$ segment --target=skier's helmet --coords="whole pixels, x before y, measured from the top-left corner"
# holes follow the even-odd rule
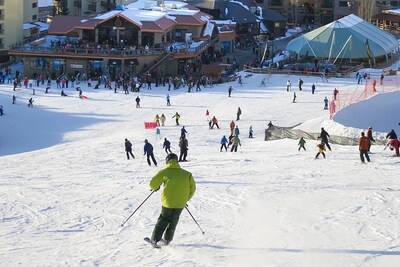
[[[166,158],[166,163],[170,162],[168,161],[175,159],[173,160],[178,160],[178,156],[176,154],[172,153],[171,153],[167,155]]]

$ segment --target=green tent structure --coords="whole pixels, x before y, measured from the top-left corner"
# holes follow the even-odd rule
[[[353,14],[347,16],[302,35],[290,41],[286,47],[290,54],[295,54],[299,57],[313,57],[318,59],[327,60],[334,63],[339,59],[350,61],[362,61],[367,60],[374,65],[377,59],[388,61],[389,56],[396,51],[399,45],[397,39],[391,34],[382,30],[377,27]]]

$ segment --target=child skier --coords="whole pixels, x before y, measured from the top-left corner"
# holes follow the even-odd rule
[[[325,159],[326,157],[324,151],[326,150],[325,145],[324,141],[323,143],[322,141],[321,143],[317,145],[318,151],[317,155],[316,153],[315,159],[319,159],[318,158],[321,153]]]
[[[303,150],[306,151],[305,144],[306,142],[303,137],[301,137],[298,143],[299,147],[298,150],[299,152],[301,148],[305,149]]]

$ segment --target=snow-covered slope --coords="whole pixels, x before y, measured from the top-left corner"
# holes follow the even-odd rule
[[[248,266],[400,266],[399,207],[399,158],[392,157],[393,152],[377,146],[372,147],[371,164],[361,165],[357,147],[333,145],[326,159],[314,160],[317,140],[306,140],[307,152],[297,151],[297,140],[264,141],[264,130],[269,121],[281,126],[290,126],[302,123],[298,128],[317,133],[323,125],[330,134],[356,136],[364,127],[373,126],[384,132],[394,129],[399,132],[398,119],[389,114],[398,114],[399,93],[386,94],[349,107],[338,114],[339,123],[330,120],[327,111],[323,109],[323,98],[331,95],[333,87],[356,86],[353,79],[330,79],[329,83],[322,83],[320,78],[304,77],[303,91],[287,92],[285,86],[288,78],[295,84],[299,76],[271,76],[266,88],[259,85],[264,75],[253,75],[239,88],[235,82],[231,99],[227,93],[229,83],[188,94],[186,88],[168,92],[165,86],[126,95],[103,89],[94,90],[80,85],[89,100],[80,100],[75,89],[66,89],[67,97],[60,97],[59,90],[51,89],[49,94],[44,94],[44,87],[37,88],[35,97],[28,89],[13,90],[9,85],[0,85],[0,104],[7,115],[0,117],[0,160],[1,164],[0,187],[0,261],[2,266]],[[171,117],[178,111],[181,115],[181,123],[188,131],[189,161],[180,165],[193,173],[198,189],[188,207],[206,234],[202,234],[187,212],[183,211],[172,246],[154,251],[142,238],[150,235],[160,210],[160,192],[155,193],[122,228],[122,223],[150,193],[148,183],[151,177],[164,166],[165,152],[161,149],[164,136],[172,142],[172,151],[176,153],[180,130]],[[219,151],[221,135],[229,135],[229,123],[236,118],[236,110],[240,106],[242,110],[241,120],[236,122],[240,129],[242,145],[237,153]],[[161,140],[156,139],[155,130],[144,130],[144,121],[152,121],[156,114],[167,116],[166,126],[161,128]],[[159,166],[148,167],[142,155],[145,137],[153,144]],[[220,129],[209,130],[205,115],[207,108],[219,121]],[[128,161],[124,152],[124,138],[131,140],[136,158]],[[142,100],[142,108],[136,109],[134,100],[138,94]],[[253,126],[254,139],[246,138],[249,126]],[[166,107],[166,93],[171,93],[172,106]],[[312,95],[309,88],[314,81],[317,85],[316,94]],[[33,109],[25,105],[31,96],[35,100]],[[17,95],[17,105],[11,105],[13,93]],[[375,116],[362,116],[373,108]],[[293,92],[297,93],[297,103],[292,103]]]

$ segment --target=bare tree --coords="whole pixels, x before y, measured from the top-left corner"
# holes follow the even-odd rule
[[[354,1],[357,6],[357,14],[365,20],[367,21],[371,21],[374,14],[375,1],[369,0],[357,0],[359,1]]]

